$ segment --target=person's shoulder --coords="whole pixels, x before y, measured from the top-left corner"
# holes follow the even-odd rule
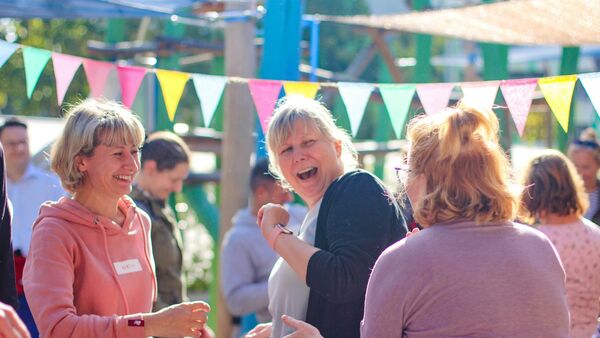
[[[516,235],[518,235],[520,239],[527,240],[534,242],[539,242],[550,243],[551,241],[546,233],[544,233],[543,229],[539,229],[531,226],[515,222],[506,222],[512,228]]]
[[[585,218],[581,218],[581,219],[583,226],[586,230],[588,232],[593,236],[599,239],[600,241],[600,228],[597,224],[590,220]]]

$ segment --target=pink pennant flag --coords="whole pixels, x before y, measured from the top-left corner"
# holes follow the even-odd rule
[[[455,83],[433,83],[429,84],[419,84],[415,87],[422,105],[425,111],[429,115],[433,115],[438,113],[447,107],[454,84]]]
[[[112,63],[97,61],[89,59],[83,59],[83,66],[88,82],[90,89],[90,96],[96,98],[104,96],[104,90],[108,77],[110,73],[116,67]]]
[[[82,58],[74,56],[58,53],[52,53],[52,59],[56,83],[56,87],[58,104],[61,105],[67,90],[76,72],[82,63]]]
[[[487,109],[492,109],[495,99],[497,95],[499,85],[499,81],[483,81],[481,82],[465,82],[460,85],[463,92],[463,101],[471,104],[477,106]]]
[[[528,78],[526,79],[504,80],[500,83],[500,88],[508,108],[514,121],[520,136],[524,135],[523,134],[526,122],[532,102],[533,95],[537,84],[537,79],[533,78]]]
[[[117,70],[121,89],[122,96],[121,100],[126,107],[130,108],[134,101],[140,86],[146,73],[146,68],[130,66],[117,66]]]
[[[282,86],[282,81],[266,80],[250,79],[248,82],[250,92],[254,102],[263,132],[266,133],[268,127],[268,123],[271,117],[279,96]]]

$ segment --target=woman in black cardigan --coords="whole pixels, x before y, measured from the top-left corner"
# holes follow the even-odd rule
[[[319,329],[324,336],[329,338],[342,337],[346,338],[359,337],[359,328],[363,313],[365,292],[370,272],[379,254],[390,245],[404,236],[406,232],[406,225],[400,209],[380,180],[366,171],[356,170],[356,152],[348,135],[335,125],[330,112],[319,102],[299,96],[289,96],[280,102],[270,122],[266,138],[272,171],[286,187],[294,190],[307,204],[310,211],[301,228],[299,238],[290,234],[285,227],[289,217],[283,206],[271,204],[264,206],[259,212],[258,221],[265,238],[282,259],[276,264],[269,280],[270,309],[273,316],[273,330],[269,326],[257,328],[249,333],[250,337],[279,337],[286,334],[281,328],[281,315],[294,313]],[[304,293],[287,283],[291,273],[309,288]],[[297,299],[288,302],[288,293]]]

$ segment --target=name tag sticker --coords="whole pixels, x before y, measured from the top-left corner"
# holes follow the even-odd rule
[[[140,263],[138,259],[130,259],[125,261],[115,262],[113,263],[117,272],[118,275],[122,275],[137,272],[142,271],[142,268]]]

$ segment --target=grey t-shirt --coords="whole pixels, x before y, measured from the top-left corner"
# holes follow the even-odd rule
[[[285,314],[301,320],[305,320],[308,303],[309,294],[310,290],[305,281],[301,280],[292,268],[283,258],[279,258],[275,264],[270,275],[268,288],[269,294],[269,310],[272,315],[272,327],[271,338],[279,338],[292,333],[294,330],[284,325],[281,319],[281,315]],[[317,221],[319,211],[322,199],[310,209],[300,228],[299,238],[310,245],[314,245]]]

